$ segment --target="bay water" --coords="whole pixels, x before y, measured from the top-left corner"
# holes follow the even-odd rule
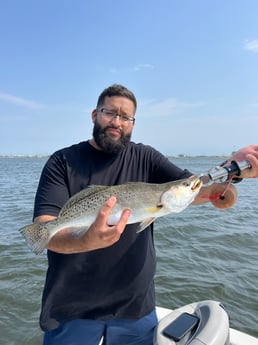
[[[189,207],[180,214],[174,214],[158,219],[155,224],[155,242],[157,254],[156,291],[157,305],[173,309],[186,304],[209,299],[221,301],[230,315],[230,326],[258,337],[258,179],[247,179],[237,185],[239,201],[229,210],[218,210],[210,204]],[[46,254],[35,256],[27,247],[18,229],[32,221],[33,204],[35,193],[42,168],[47,158],[43,157],[1,157],[0,162],[0,335],[0,344],[17,345],[41,345],[42,333],[38,325],[41,297],[47,265]],[[223,161],[223,157],[170,157],[176,165],[196,173],[204,172]]]

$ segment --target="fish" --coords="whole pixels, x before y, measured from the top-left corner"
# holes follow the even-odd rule
[[[77,193],[68,200],[60,211],[59,215],[55,219],[45,222],[32,223],[19,229],[20,232],[25,239],[29,248],[36,254],[40,254],[46,249],[51,238],[60,231],[66,229],[70,232],[78,239],[85,234],[96,219],[101,208],[110,196],[116,196],[117,202],[112,210],[107,223],[111,226],[117,224],[124,209],[130,209],[131,213],[129,218],[127,224],[139,223],[137,229],[138,233],[142,231],[152,223],[157,218],[173,213],[177,213],[183,211],[188,205],[192,203],[196,196],[199,192],[202,185],[201,179],[194,175],[190,177],[175,181],[159,184],[140,182],[130,182],[123,184],[110,186],[96,185],[91,185]]]

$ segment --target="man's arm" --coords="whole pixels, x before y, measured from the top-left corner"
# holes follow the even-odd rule
[[[113,226],[108,226],[107,221],[112,209],[116,203],[116,197],[110,197],[101,209],[95,221],[90,228],[80,239],[76,239],[69,231],[69,229],[65,229],[59,232],[54,236],[53,236],[48,245],[48,249],[59,253],[68,254],[85,252],[107,247],[117,242],[124,230],[130,215],[130,209],[125,209],[122,214],[120,219],[117,225]],[[49,215],[48,215],[42,215],[34,219],[34,222],[45,222],[57,218]]]
[[[209,202],[209,201],[216,207],[222,209],[226,209],[231,207],[236,203],[237,199],[237,191],[234,185],[230,184],[227,182],[223,183],[214,183],[210,186],[204,187],[202,187],[199,193],[192,204],[197,205]]]

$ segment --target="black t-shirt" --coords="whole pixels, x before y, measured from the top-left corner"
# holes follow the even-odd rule
[[[62,323],[75,319],[86,319],[108,320],[114,318],[130,318],[137,319],[151,312],[155,306],[154,279],[156,260],[151,226],[137,235],[136,230],[137,225],[132,224],[127,226],[119,241],[110,247],[77,254],[61,254],[48,250],[48,261],[49,265],[43,294],[40,321],[41,328],[45,331],[54,329]],[[126,149],[117,155],[111,155],[95,149],[87,142],[83,142],[56,152],[51,156],[43,169],[35,199],[34,217],[42,215],[50,215],[57,216],[64,203],[73,195],[89,185],[114,185],[129,182],[138,182],[161,183],[184,178],[192,175],[189,171],[180,169],[174,165],[165,157],[151,147],[131,142]]]

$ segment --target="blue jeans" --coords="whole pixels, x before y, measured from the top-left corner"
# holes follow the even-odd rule
[[[43,345],[98,345],[103,335],[103,345],[153,345],[153,333],[154,329],[157,324],[157,319],[156,312],[154,311],[140,319],[135,320],[123,319],[118,319],[105,322],[85,319],[87,320],[80,319],[71,321],[61,325],[56,329],[45,333],[44,336]]]

